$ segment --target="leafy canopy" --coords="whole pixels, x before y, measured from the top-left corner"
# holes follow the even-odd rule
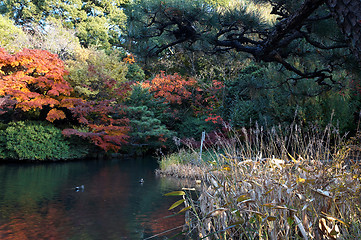
[[[112,117],[122,113],[121,107],[115,104],[112,99],[93,101],[83,99],[74,96],[74,91],[68,82],[64,80],[65,71],[63,62],[55,55],[43,50],[33,50],[25,49],[21,52],[13,54],[7,53],[4,49],[0,48],[0,93],[0,109],[2,113],[12,111],[18,111],[24,114],[31,114],[36,115],[41,120],[46,120],[50,122],[60,121],[69,124],[76,124],[81,130],[72,128],[63,131],[65,135],[77,135],[89,139],[96,145],[106,150],[119,150],[120,146],[126,142],[128,129],[127,120],[121,117]]]
[[[64,25],[68,28],[77,30],[77,34],[83,46],[95,45],[101,48],[107,48],[120,45],[120,38],[126,17],[121,8],[129,1],[125,0],[86,1],[75,0],[67,1],[44,0],[38,1],[20,1],[10,0],[0,2],[0,13],[14,20],[16,25],[20,25],[33,31],[38,24],[43,25],[46,20],[56,19],[60,19]]]

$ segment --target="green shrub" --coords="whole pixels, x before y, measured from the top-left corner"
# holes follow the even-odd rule
[[[87,147],[79,142],[75,139],[66,138],[66,137],[62,135],[61,130],[49,124],[38,122],[24,122],[21,121],[17,122],[10,122],[5,130],[0,130],[0,159],[36,160],[60,160],[80,158],[85,157],[88,152]]]
[[[169,127],[165,124],[169,122],[170,116],[167,112],[169,106],[161,100],[154,98],[150,92],[146,89],[141,88],[138,84],[132,87],[132,92],[124,104],[128,107],[125,109],[126,115],[129,120],[131,128],[130,137],[131,137],[129,141],[133,146],[138,146],[140,152],[144,152],[156,149],[162,146],[168,145],[169,140],[175,133],[169,129]]]
[[[132,87],[132,91],[130,95],[127,99],[125,103],[126,106],[133,107],[147,107],[147,110],[152,112],[153,116],[158,119],[164,124],[169,123],[171,118],[171,114],[169,112],[169,104],[165,103],[163,100],[155,98],[153,96],[147,89],[143,89],[140,85],[135,85]],[[134,117],[130,116],[128,117],[131,119]]]

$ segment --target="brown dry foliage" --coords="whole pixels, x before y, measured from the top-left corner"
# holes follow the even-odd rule
[[[295,126],[290,126],[287,137],[274,129],[266,133],[259,131],[250,141],[238,140],[236,146],[223,145],[223,154],[215,154],[212,168],[203,168],[202,186],[198,193],[197,199],[192,199],[187,192],[185,206],[193,206],[186,215],[189,232],[195,232],[200,239],[361,239],[361,233],[361,193],[360,163],[357,157],[358,142],[359,136],[347,141],[339,136],[330,125],[325,131],[305,134]],[[173,166],[173,171],[176,172],[177,167]],[[173,173],[173,175],[179,175],[185,173]],[[221,151],[218,145],[217,153]],[[204,166],[210,166],[208,161]],[[293,155],[289,154],[291,150]]]

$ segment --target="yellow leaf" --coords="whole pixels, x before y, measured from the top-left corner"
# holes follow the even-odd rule
[[[185,199],[182,199],[178,201],[173,204],[168,210],[174,209],[175,208],[184,202],[185,202]]]
[[[298,162],[293,156],[288,153],[289,157],[291,158],[294,163],[298,163]]]
[[[337,221],[347,226],[349,226],[349,224],[341,220],[330,215],[323,212],[320,212],[325,215],[327,219],[333,221]]]
[[[178,212],[178,214],[186,211],[192,208],[190,207],[192,206],[187,206],[189,207],[186,207],[182,209]]]
[[[178,196],[185,195],[185,192],[183,191],[175,191],[171,192],[164,194],[164,196]]]
[[[231,169],[229,166],[225,166],[224,165],[223,170],[228,171],[232,170]]]
[[[306,183],[314,183],[316,179],[308,179],[307,178]]]
[[[237,202],[244,202],[242,201],[247,200],[251,198],[247,195],[249,194],[244,194],[242,195],[237,198]]]
[[[303,183],[307,180],[300,177],[298,178],[297,178],[296,182],[299,183]]]

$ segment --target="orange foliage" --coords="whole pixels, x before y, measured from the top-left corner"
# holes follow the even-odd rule
[[[135,59],[134,55],[130,54],[128,54],[127,57],[126,56],[123,60],[123,62],[130,64],[132,64],[136,62]]]
[[[165,100],[164,102],[173,104],[182,105],[191,108],[194,116],[209,116],[206,120],[215,123],[219,123],[223,121],[220,116],[216,116],[215,114],[222,101],[222,96],[224,88],[224,84],[220,81],[214,80],[209,84],[202,84],[191,78],[186,79],[176,73],[172,75],[165,75],[163,71],[161,74],[157,75],[154,79],[141,83],[141,86],[148,89],[153,94],[155,98],[161,98]],[[177,109],[173,109],[173,115],[177,115]]]
[[[56,55],[52,54],[47,51],[26,49],[13,55],[7,53],[4,49],[0,49],[0,96],[7,96],[17,101],[16,108],[26,111],[40,109],[46,106],[54,107],[59,104],[60,99],[70,95],[72,91],[72,87],[62,78],[66,74],[63,63]]]
[[[89,131],[79,133],[79,131],[72,129],[63,132],[67,135],[76,134],[89,139],[95,144],[105,150],[113,149],[118,150],[121,144],[126,143],[127,133],[129,131],[127,119],[112,119],[111,114],[119,114],[119,110],[113,106],[112,100],[92,101],[87,101],[80,98],[70,97],[74,92],[72,86],[62,77],[67,73],[64,68],[63,62],[56,55],[43,50],[34,50],[26,49],[13,55],[0,48],[0,113],[6,112],[5,108],[11,109],[8,105],[13,104],[15,109],[25,112],[46,110],[46,120],[52,122],[59,120],[63,120],[67,118],[66,110],[73,119],[78,121],[79,125],[86,126]]]
[[[182,77],[176,73],[172,75],[166,75],[162,71],[161,74],[156,76],[155,78],[149,81],[146,81],[141,84],[143,88],[148,88],[150,92],[152,92],[156,98],[164,98],[166,103],[173,103],[181,105],[183,100],[190,98],[192,94],[190,89],[195,86],[196,82],[194,79],[190,78],[186,79]]]
[[[54,122],[56,120],[65,119],[66,117],[65,113],[61,110],[55,109],[51,109],[48,113],[46,119],[47,120],[51,122]]]

